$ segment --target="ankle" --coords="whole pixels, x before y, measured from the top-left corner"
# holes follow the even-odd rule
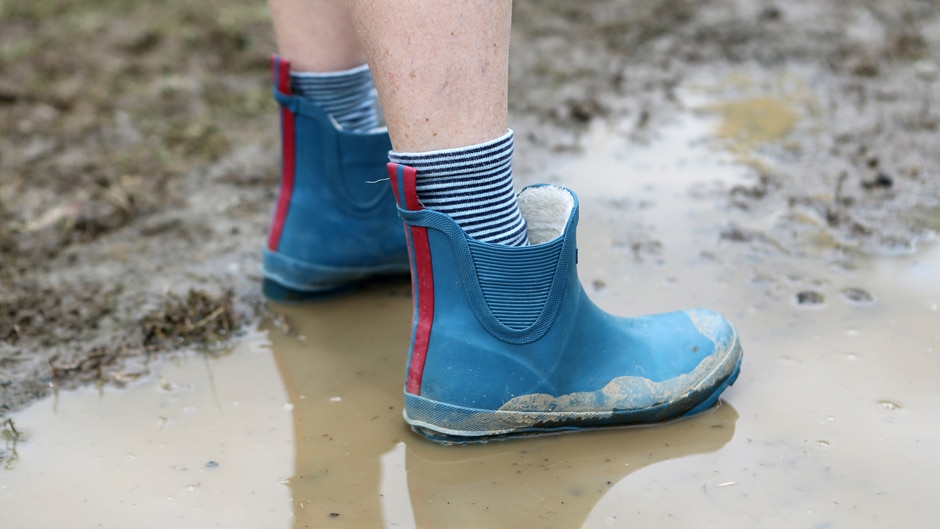
[[[528,246],[525,221],[520,213],[513,185],[511,166],[513,150],[513,133],[510,129],[501,137],[482,143],[459,148],[416,153],[390,152],[389,157],[393,163],[406,165],[416,170],[416,189],[418,198],[424,207],[450,216],[469,236],[479,241],[514,246]]]
[[[376,107],[376,92],[368,65],[363,65],[347,70],[332,72],[291,72],[291,89],[293,93],[317,104],[328,114],[332,116],[344,131],[366,132],[378,127],[378,113]]]

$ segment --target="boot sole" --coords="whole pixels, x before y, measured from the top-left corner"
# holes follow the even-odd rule
[[[383,264],[369,267],[345,267],[325,266],[292,258],[264,249],[261,270],[263,295],[270,301],[289,303],[298,303],[322,300],[352,292],[378,281],[384,281],[390,278],[406,278],[410,276],[410,267],[407,262]]]
[[[373,276],[352,282],[332,285],[324,285],[314,290],[301,290],[286,286],[272,279],[266,278],[262,279],[262,294],[267,300],[275,302],[289,304],[321,301],[353,293],[368,287],[386,283],[410,280],[410,272],[393,272],[386,274]]]
[[[408,406],[405,407],[404,416],[414,432],[431,441],[442,445],[465,444],[475,444],[521,438],[535,437],[601,429],[646,427],[684,420],[704,413],[716,407],[721,394],[737,380],[743,358],[740,344],[736,338],[730,357],[737,357],[735,366],[725,379],[713,386],[711,390],[705,389],[696,390],[675,402],[665,403],[649,408],[633,410],[616,410],[612,412],[553,412],[547,421],[545,412],[521,412],[475,409],[449,405],[412,395],[405,394],[406,405],[410,399],[412,406],[424,409],[426,413],[444,421],[454,418],[465,420],[471,417],[488,418],[503,424],[513,421],[530,425],[511,430],[501,429],[492,433],[481,431],[442,430],[427,422],[414,420],[408,416]],[[699,402],[685,411],[676,413],[691,402]],[[533,423],[533,418],[542,421]],[[702,399],[703,392],[708,394]]]

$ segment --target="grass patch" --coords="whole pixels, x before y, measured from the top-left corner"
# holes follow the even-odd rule
[[[7,454],[0,453],[0,461],[3,461],[4,468],[8,470],[12,469],[19,457],[17,450],[17,444],[25,439],[23,433],[17,429],[12,419],[8,418],[2,422],[2,430],[0,430],[0,436],[5,440],[5,447]]]
[[[233,309],[233,295],[230,291],[218,296],[213,296],[203,291],[191,289],[184,297],[171,292],[167,294],[163,308],[143,318],[140,325],[144,336],[144,346],[150,349],[157,349],[165,347],[174,348],[193,345],[206,347],[216,345],[228,337],[241,321]]]

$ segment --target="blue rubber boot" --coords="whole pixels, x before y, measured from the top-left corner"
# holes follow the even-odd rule
[[[578,219],[578,203],[574,194],[562,186],[529,186],[519,194],[519,206],[527,222],[531,247],[514,247],[484,243],[471,239],[448,216],[422,208],[415,194],[415,170],[390,163],[388,167],[400,215],[405,220],[411,261],[415,311],[405,388],[405,420],[422,436],[441,443],[482,442],[498,438],[617,426],[653,424],[690,416],[714,407],[722,391],[736,380],[743,354],[734,327],[720,315],[702,308],[634,318],[619,318],[601,311],[588,299],[577,276],[575,231]]]
[[[290,93],[290,62],[275,56],[272,60],[274,80],[274,95],[280,106],[283,160],[280,190],[262,262],[263,288],[266,297],[276,301],[301,301],[330,295],[347,289],[377,276],[407,274],[409,270],[407,250],[401,222],[397,215],[394,200],[385,180],[384,169],[391,147],[387,132],[383,129],[365,134],[341,130],[333,119],[312,102]]]

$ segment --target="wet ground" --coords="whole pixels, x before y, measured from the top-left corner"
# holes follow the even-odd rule
[[[411,303],[407,284],[393,284],[310,307],[263,306],[255,271],[277,175],[275,123],[265,70],[271,39],[263,6],[77,3],[0,4],[0,396],[4,443],[0,447],[0,510],[15,528],[62,524],[136,525],[349,527],[892,526],[926,527],[938,514],[930,502],[937,439],[940,257],[934,238],[940,226],[937,57],[940,23],[936,2],[662,2],[516,3],[512,92],[518,184],[551,181],[572,186],[581,198],[580,274],[590,294],[605,309],[628,315],[699,305],[721,310],[738,326],[746,353],[741,377],[714,413],[660,428],[600,432],[463,448],[440,448],[417,439],[401,423],[401,387]]]
[[[10,417],[28,437],[19,442],[0,487],[0,504],[11,527],[54,526],[66,520],[104,527],[124,526],[129,518],[141,527],[221,525],[231,527],[740,527],[927,527],[940,513],[931,506],[931,481],[940,468],[935,452],[940,396],[935,387],[940,309],[940,253],[935,245],[909,256],[856,258],[851,268],[819,259],[833,249],[824,241],[787,253],[768,240],[743,241],[723,235],[727,226],[751,214],[727,210],[721,201],[748,173],[721,138],[743,114],[727,101],[716,113],[685,115],[648,146],[631,146],[602,126],[590,130],[593,148],[579,155],[559,157],[553,180],[580,184],[582,208],[580,273],[592,296],[606,309],[629,315],[702,304],[725,312],[740,329],[746,352],[742,375],[716,410],[692,419],[660,427],[595,432],[467,447],[439,447],[412,435],[401,419],[401,383],[408,338],[411,302],[407,283],[390,283],[348,297],[304,307],[273,306],[276,317],[227,354],[185,354],[153,367],[154,374],[124,390],[102,389],[62,392]],[[771,97],[761,104],[740,101],[742,107],[763,114],[784,103]],[[759,143],[783,141],[784,131],[772,122]],[[60,507],[53,510],[27,508],[50,502]]]

